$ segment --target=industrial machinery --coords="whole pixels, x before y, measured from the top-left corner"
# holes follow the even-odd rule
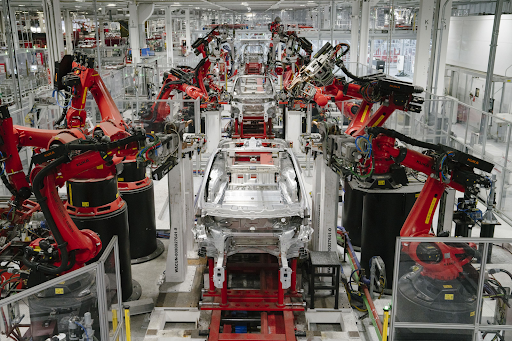
[[[192,45],[196,55],[202,55],[203,59],[193,68],[186,66],[180,66],[171,69],[168,73],[164,73],[162,88],[156,98],[156,102],[150,106],[141,109],[139,113],[141,119],[148,131],[154,131],[159,132],[163,131],[167,123],[166,119],[169,115],[170,111],[169,105],[165,101],[172,96],[173,91],[179,91],[194,99],[201,98],[201,108],[205,110],[214,110],[218,109],[219,104],[225,96],[226,89],[217,85],[214,81],[213,76],[210,72],[211,66],[218,63],[225,64],[224,60],[221,56],[221,45],[227,42],[227,27],[221,26],[215,26],[205,37],[197,39]],[[231,65],[233,66],[233,59],[230,53]],[[213,46],[210,49],[210,42]]]
[[[312,45],[308,39],[298,36],[294,28],[288,27],[282,24],[280,18],[276,17],[274,21],[269,25],[269,29],[272,33],[272,41],[270,45],[270,49],[268,54],[267,63],[269,67],[269,70],[274,71],[276,75],[283,75],[283,83],[286,87],[291,80],[302,67],[309,64],[311,59]],[[286,44],[281,56],[277,56],[280,50],[277,46],[283,43]]]
[[[275,120],[277,112],[277,97],[271,77],[259,75],[244,75],[236,78],[234,84],[231,103],[232,111],[232,123],[231,121],[232,138],[274,138],[272,119]]]

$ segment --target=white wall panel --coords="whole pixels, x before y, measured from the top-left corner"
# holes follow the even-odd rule
[[[468,17],[452,17],[450,23],[447,59],[446,63],[476,70],[486,72],[487,68],[494,16],[470,16]],[[504,75],[507,68],[512,65],[512,15],[502,15],[498,40],[498,45],[494,73],[500,75]],[[507,75],[512,76],[512,68],[510,68]]]

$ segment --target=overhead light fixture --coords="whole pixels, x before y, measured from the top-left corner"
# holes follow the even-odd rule
[[[248,6],[248,3],[246,2],[242,2],[241,5],[244,6]]]
[[[196,10],[199,10],[201,8],[199,7],[195,7]]]
[[[302,4],[299,6],[304,7],[307,5]]]
[[[251,8],[249,7],[247,8],[248,12],[251,12]]]
[[[106,6],[108,7],[116,7],[116,4],[112,3],[111,3]]]

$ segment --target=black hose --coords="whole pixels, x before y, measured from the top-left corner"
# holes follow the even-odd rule
[[[58,166],[70,160],[68,154],[61,156],[50,163],[39,171],[34,178],[32,187],[36,200],[39,204],[54,238],[61,255],[61,265],[57,267],[33,262],[28,259],[29,248],[26,248],[22,259],[24,264],[33,269],[49,274],[56,275],[69,270],[74,266],[75,262],[76,250],[67,251],[67,243],[63,238],[58,228],[47,204],[48,198],[44,197],[41,192],[44,186],[44,179]],[[135,135],[120,140],[108,143],[83,145],[71,143],[64,145],[69,150],[96,151],[105,151],[116,148],[129,143],[145,139],[145,135]]]
[[[9,191],[13,196],[17,196],[17,192],[16,190],[11,184],[8,180],[5,174],[5,170],[4,172],[0,177],[4,185]]]
[[[394,130],[381,127],[372,127],[368,129],[368,133],[374,136],[381,134],[398,139],[405,143],[415,146],[419,147],[433,150],[437,152],[443,152],[442,146],[429,143],[417,140],[400,133]]]
[[[51,162],[37,173],[33,181],[33,191],[37,201],[38,202],[45,217],[48,225],[56,242],[61,255],[61,265],[57,267],[50,265],[44,265],[39,263],[33,262],[28,259],[29,248],[26,248],[22,259],[24,264],[30,268],[49,274],[57,275],[72,268],[75,263],[75,249],[68,253],[67,248],[67,243],[63,238],[57,226],[46,201],[49,200],[42,195],[41,191],[44,186],[44,180],[50,173],[50,172],[63,163],[69,161],[68,155],[64,155]]]
[[[367,83],[371,81],[367,79],[361,78],[352,74],[344,65],[343,63],[341,66],[341,69],[346,75],[354,80],[361,82],[363,82]]]

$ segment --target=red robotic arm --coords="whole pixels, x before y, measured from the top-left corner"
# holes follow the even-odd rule
[[[345,44],[339,44],[334,47],[327,43],[315,54],[313,59],[287,87],[287,90],[297,97],[301,96],[314,101],[322,107],[332,100],[340,107],[342,101],[353,99],[363,100],[358,111],[345,132],[352,136],[360,136],[365,134],[365,127],[381,127],[395,110],[419,112],[422,108],[413,103],[422,103],[422,99],[414,96],[415,93],[420,93],[424,90],[409,83],[387,78],[383,74],[379,74],[362,77],[357,77],[344,67],[342,58],[349,50],[349,46]],[[344,73],[355,81],[348,83],[344,78],[334,78],[334,66],[339,66]],[[373,104],[381,102],[381,106],[372,114]]]
[[[427,175],[428,177],[419,196],[406,220],[400,233],[404,237],[432,237],[431,228],[434,213],[445,189],[449,187],[462,192],[468,191],[475,193],[480,185],[490,185],[489,180],[473,172],[474,167],[487,172],[492,171],[493,165],[464,153],[439,145],[434,145],[415,140],[394,131],[381,128],[369,128],[368,130],[371,136],[375,136],[372,140],[372,151],[376,169],[379,162],[381,163],[381,172],[385,172],[384,160],[388,160],[387,167],[390,167],[392,163],[397,163]],[[423,266],[422,275],[441,280],[451,280],[457,278],[462,271],[462,267],[470,262],[476,253],[474,249],[463,243],[450,245],[443,243],[407,243],[402,249],[417,263]],[[414,145],[431,149],[433,153],[429,156],[407,148],[399,148],[395,146],[395,138]]]

